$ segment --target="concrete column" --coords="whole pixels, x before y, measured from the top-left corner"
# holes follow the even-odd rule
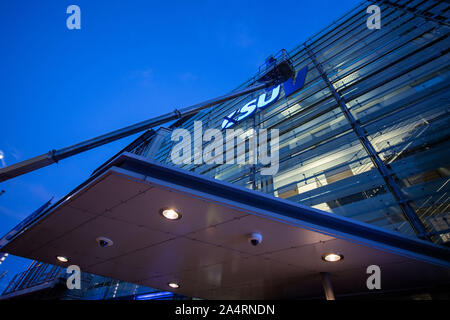
[[[335,300],[334,292],[332,286],[330,279],[330,276],[328,272],[322,272],[320,274],[321,276],[321,280],[325,295],[327,300]]]

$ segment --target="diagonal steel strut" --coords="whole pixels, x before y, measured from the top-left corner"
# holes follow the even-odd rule
[[[174,120],[193,115],[204,109],[227,101],[274,85],[274,81],[268,81],[263,83],[257,84],[238,91],[234,91],[228,94],[215,98],[184,108],[149,119],[126,127],[76,144],[68,147],[57,150],[52,150],[47,153],[0,169],[0,182],[4,181],[47,166],[69,157],[137,133]]]

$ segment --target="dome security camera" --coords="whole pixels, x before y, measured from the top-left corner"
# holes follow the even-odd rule
[[[249,242],[254,246],[256,246],[262,242],[262,235],[259,233],[253,232],[255,233],[251,233],[248,238]]]
[[[112,240],[105,237],[100,237],[96,238],[96,240],[99,245],[99,246],[103,248],[112,246],[114,244]]]

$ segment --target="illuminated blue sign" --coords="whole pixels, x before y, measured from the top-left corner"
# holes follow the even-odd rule
[[[240,108],[234,111],[226,117],[224,119],[222,123],[222,129],[226,129],[231,127],[254,113],[258,109],[262,109],[272,104],[277,101],[280,95],[281,83],[279,85],[268,90],[264,93],[260,95],[256,98],[250,101]],[[291,78],[284,82],[283,84],[285,95],[283,96],[288,97],[296,91],[303,87],[308,69],[308,67],[305,67],[297,73],[295,81]]]
[[[160,291],[162,292],[157,292],[144,294],[138,295],[134,298],[137,300],[155,300],[164,299],[173,298],[174,294],[174,293],[166,291]]]

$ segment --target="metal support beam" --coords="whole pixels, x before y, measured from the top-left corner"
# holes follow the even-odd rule
[[[405,12],[413,15],[417,17],[420,17],[428,21],[431,21],[440,25],[450,27],[450,23],[446,20],[440,20],[436,18],[434,14],[428,11],[424,10],[420,10],[412,7],[408,7],[407,5],[403,5],[386,0],[369,0],[370,3],[385,5],[385,6],[404,11]],[[442,1],[438,1],[437,4],[438,4]]]
[[[335,300],[334,292],[332,286],[330,279],[330,276],[328,272],[321,272],[320,275],[322,284],[326,298],[326,300]]]
[[[381,159],[362,128],[361,127],[359,121],[355,119],[353,115],[348,108],[344,100],[336,90],[326,74],[321,64],[317,60],[316,56],[308,46],[304,44],[306,50],[309,57],[320,74],[325,83],[335,99],[344,115],[348,121],[371,160],[380,173],[387,186],[393,195],[409,222],[410,222],[418,237],[430,240],[425,227],[410,204],[411,200],[405,195],[396,182],[394,172],[387,167]]]

